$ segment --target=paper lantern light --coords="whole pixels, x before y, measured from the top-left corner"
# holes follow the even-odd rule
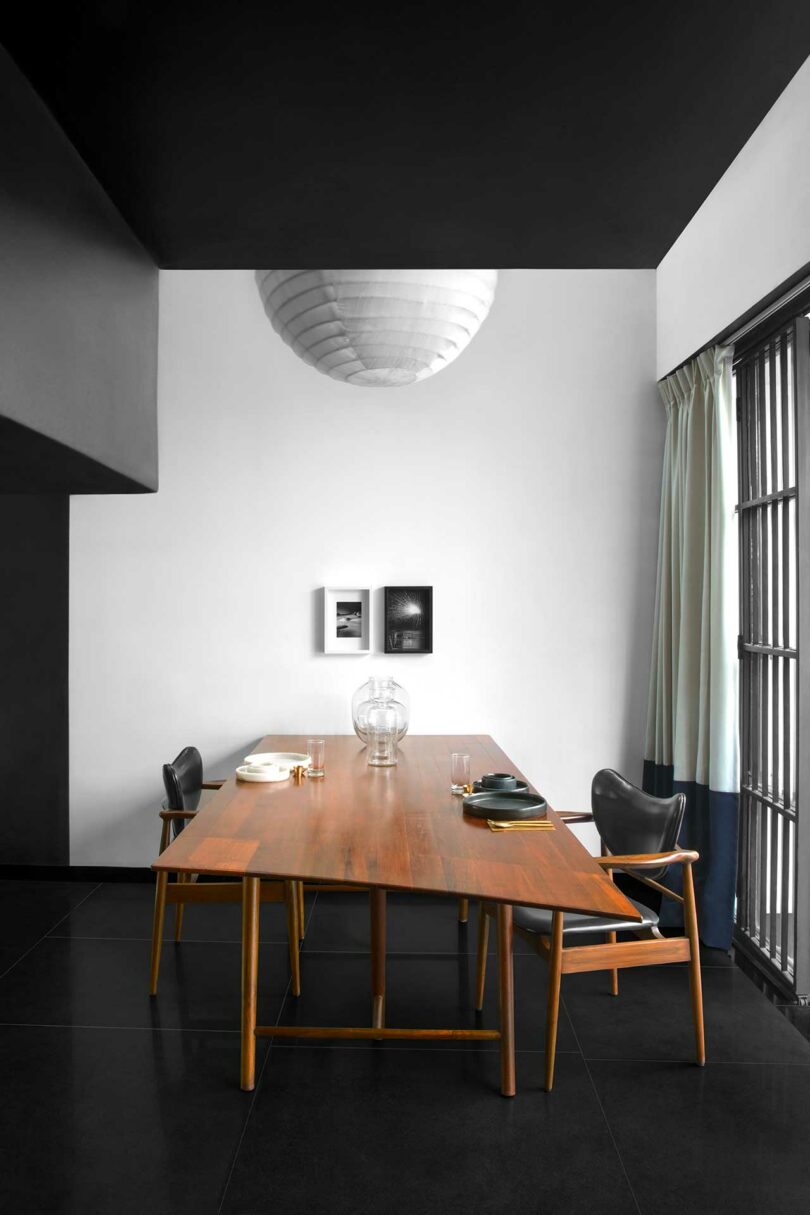
[[[299,357],[322,373],[354,385],[377,387],[401,386],[422,380],[447,366],[466,348],[489,312],[497,280],[497,270],[414,269],[398,270],[257,270],[256,279],[268,318],[276,331]]]

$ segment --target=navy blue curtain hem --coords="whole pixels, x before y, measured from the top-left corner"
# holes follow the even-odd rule
[[[668,797],[680,792],[685,793],[687,805],[680,841],[681,845],[697,851],[701,857],[693,869],[696,892],[700,938],[709,947],[726,950],[731,948],[735,908],[738,799],[737,793],[716,792],[696,782],[674,781],[672,765],[660,765],[645,759],[644,764],[643,789],[655,796]],[[660,914],[661,928],[683,925],[681,905],[672,900],[663,898]],[[664,883],[679,894],[682,890],[682,871],[680,866],[671,866]]]

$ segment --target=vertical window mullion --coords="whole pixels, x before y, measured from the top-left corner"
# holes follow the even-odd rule
[[[764,966],[796,982],[801,956],[810,977],[810,949],[795,936],[797,905],[810,915],[808,890],[797,888],[797,863],[807,854],[810,874],[810,839],[802,835],[798,772],[805,753],[797,733],[799,701],[799,541],[810,532],[810,513],[805,520],[797,478],[803,468],[810,479],[810,437],[803,428],[810,420],[797,413],[802,375],[810,382],[810,326],[802,320],[807,341],[797,357],[799,324],[784,327],[741,358],[735,368],[738,408],[738,463],[740,583],[740,720],[741,772],[738,877],[737,939],[752,947]],[[810,617],[805,606],[807,632],[810,637]]]

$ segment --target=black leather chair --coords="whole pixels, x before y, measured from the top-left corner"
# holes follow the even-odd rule
[[[163,852],[170,841],[182,831],[187,821],[195,816],[203,801],[203,790],[215,790],[221,787],[224,781],[204,781],[202,757],[198,749],[187,745],[172,762],[163,765],[162,774],[166,795],[161,808],[162,829],[159,852]],[[181,941],[184,907],[183,902],[176,902],[175,907],[175,941]],[[178,874],[176,880],[182,884],[187,875]]]
[[[598,772],[592,782],[592,813],[562,814],[565,821],[593,821],[603,842],[600,863],[612,877],[614,869],[624,871],[660,894],[684,904],[685,936],[664,939],[658,928],[658,913],[635,899],[630,900],[642,917],[641,923],[608,917],[600,917],[526,907],[514,907],[514,931],[533,944],[550,966],[546,1037],[546,1089],[550,1092],[553,1083],[561,978],[562,973],[610,970],[612,995],[618,995],[618,972],[620,968],[688,961],[698,1065],[705,1064],[705,1050],[698,932],[692,866],[699,858],[698,852],[680,850],[677,843],[685,810],[685,797],[681,793],[667,799],[652,797],[623,779],[617,772],[606,769]],[[480,906],[476,1007],[482,1009],[487,959],[488,921],[495,909],[490,905]],[[668,889],[661,880],[671,864],[683,865],[683,897]],[[617,942],[617,932],[636,934],[640,939]],[[593,944],[582,937],[605,934],[605,943]]]
[[[184,748],[172,762],[163,765],[162,774],[166,797],[163,803],[163,809],[168,810],[196,812],[199,807],[203,790],[218,789],[225,782],[221,781],[204,781],[202,758],[197,748],[189,746]],[[180,832],[185,824],[185,819],[171,819],[172,836]]]
[[[159,853],[163,852],[205,803],[205,791],[219,789],[225,781],[204,781],[202,758],[197,748],[187,745],[172,762],[163,765],[162,773],[166,795],[160,811],[162,826]],[[150,994],[155,995],[157,990],[166,902],[173,902],[175,906],[175,943],[181,940],[185,902],[242,902],[242,882],[197,882],[198,875],[178,874],[172,887],[168,887],[165,880],[157,883],[151,955]],[[291,971],[291,989],[293,994],[300,995],[300,974],[299,943],[303,936],[303,883],[290,881],[266,880],[261,883],[261,900],[267,902],[285,902],[287,909],[287,924]]]

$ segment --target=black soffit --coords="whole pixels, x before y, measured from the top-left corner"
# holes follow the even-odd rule
[[[810,52],[810,4],[803,0],[713,0],[623,5],[543,4],[378,4],[368,12],[343,4],[321,18],[310,5],[149,3],[144,0],[85,0],[52,6],[22,5],[2,19],[3,42],[159,265],[178,268],[334,265],[655,267]]]

